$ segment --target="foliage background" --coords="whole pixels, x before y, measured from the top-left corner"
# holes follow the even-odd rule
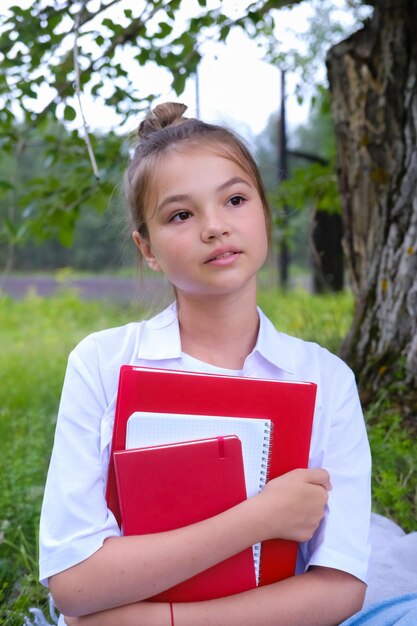
[[[118,191],[121,172],[128,155],[128,145],[114,132],[90,135],[100,177],[93,174],[82,133],[70,128],[75,116],[73,60],[68,38],[79,28],[81,87],[105,100],[123,118],[146,109],[154,97],[139,96],[117,53],[118,46],[136,54],[138,68],[150,64],[166,67],[172,74],[174,87],[179,94],[198,64],[200,38],[213,37],[225,42],[232,27],[243,29],[264,44],[266,57],[273,63],[300,70],[299,97],[323,60],[323,50],[348,33],[330,19],[331,2],[311,0],[319,9],[310,31],[308,51],[301,55],[295,49],[284,55],[275,46],[271,8],[292,3],[259,1],[242,18],[233,22],[220,9],[208,10],[206,1],[197,2],[203,12],[180,33],[173,27],[180,0],[145,2],[147,8],[140,18],[130,9],[124,10],[122,22],[104,17],[102,23],[93,23],[90,3],[62,1],[58,12],[55,4],[36,0],[26,10],[15,4],[11,16],[0,15],[0,263],[7,268],[15,262],[19,268],[71,265],[92,269],[124,264],[122,207]],[[22,302],[0,297],[0,408],[0,625],[20,626],[29,606],[44,606],[46,593],[37,583],[37,531],[40,505],[67,354],[74,344],[87,333],[135,319],[144,313],[137,305],[130,307],[94,302],[83,303],[73,292],[65,290],[55,298],[45,299],[31,293]],[[417,492],[415,426],[402,422],[396,406],[391,405],[389,388],[372,398],[366,416],[374,459],[374,510],[390,516],[406,530],[415,530]],[[296,209],[316,207],[338,210],[338,199],[335,187],[334,151],[326,93],[321,88],[314,92],[318,105],[310,129],[301,129],[293,145],[307,147],[329,161],[327,166],[298,167],[293,179],[275,193],[276,167],[274,151],[275,117],[259,142],[260,153],[264,146],[264,171],[273,172],[269,185],[277,212],[277,222],[281,227],[279,211],[288,203],[294,208],[293,231],[308,230],[308,213]],[[353,303],[350,294],[316,297],[301,292],[285,293],[264,289],[260,294],[260,304],[280,329],[317,342],[337,352],[351,321]],[[34,110],[39,90],[46,82],[52,87],[51,100],[41,111]],[[294,249],[305,249],[305,239],[294,238]],[[349,1],[353,11],[363,8],[362,2]],[[95,50],[83,44],[95,37]],[[104,87],[106,77],[113,88],[108,92]],[[50,240],[44,248],[37,247],[38,242]]]
[[[158,94],[144,94],[140,89],[142,72],[165,69],[172,78],[172,87],[177,96],[183,92],[187,79],[194,74],[208,41],[227,43],[231,31],[241,31],[257,42],[268,62],[291,71],[299,78],[297,93],[299,98],[316,97],[317,81],[324,82],[324,52],[330,45],[356,28],[368,10],[360,0],[341,0],[336,4],[328,0],[257,1],[234,3],[218,0],[198,0],[188,4],[186,13],[182,1],[141,0],[133,6],[123,0],[104,0],[100,4],[89,0],[51,2],[35,0],[25,8],[16,3],[0,14],[0,243],[0,262],[9,269],[13,264],[26,268],[31,257],[35,263],[60,266],[70,262],[78,267],[93,262],[84,252],[66,253],[59,244],[71,246],[92,234],[93,212],[102,213],[103,232],[114,241],[108,225],[109,198],[117,185],[127,157],[128,146],[116,132],[89,134],[96,163],[94,175],[84,140],[86,129],[81,126],[77,95],[87,96],[105,104],[112,114],[119,114],[119,128],[128,120],[137,119],[151,104]],[[318,189],[312,182],[314,172],[299,176],[285,196],[276,195],[278,235],[282,229],[281,212],[289,193],[297,210],[319,199],[323,206],[337,207],[337,191],[327,184]],[[301,35],[295,48],[288,49],[277,37],[277,26],[281,21],[280,8],[293,8],[302,3],[310,10],[308,32]],[[331,160],[329,172],[321,172],[320,181],[331,180],[335,168]],[[51,239],[53,244],[39,253],[35,243]],[[268,186],[272,189],[280,177],[275,161],[273,178]],[[326,156],[328,151],[324,141],[319,143]],[[77,81],[82,94],[77,94]]]
[[[0,477],[0,625],[20,626],[30,606],[46,607],[46,590],[38,584],[37,539],[40,505],[53,438],[55,420],[68,352],[81,338],[93,331],[129,322],[144,317],[146,306],[138,300],[127,306],[99,301],[83,302],[74,291],[65,288],[55,297],[43,298],[34,293],[19,301],[3,296],[0,300],[0,340],[2,347],[0,354],[0,456],[2,460]],[[417,474],[415,463],[417,452],[417,438],[411,438],[404,428],[394,407],[389,405],[388,394],[387,389],[369,408],[366,415],[374,461],[373,479],[374,510],[391,517],[407,531],[414,530],[417,511]],[[319,343],[336,352],[351,321],[353,298],[347,293],[322,296],[314,296],[303,291],[285,292],[265,288],[260,292],[259,303],[279,329]]]

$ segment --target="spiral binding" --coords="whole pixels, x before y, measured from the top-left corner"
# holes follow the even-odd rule
[[[265,431],[264,442],[262,448],[262,459],[260,475],[259,492],[263,489],[267,481],[269,470],[271,455],[271,445],[272,429],[273,423],[269,420],[265,420]],[[261,555],[262,547],[261,542],[257,544],[253,545],[253,554],[257,584],[259,584],[261,563]]]
[[[271,454],[271,445],[272,423],[269,419],[265,423],[265,431],[264,442],[262,448],[262,459],[260,477],[259,492],[264,487],[267,481],[269,470]]]

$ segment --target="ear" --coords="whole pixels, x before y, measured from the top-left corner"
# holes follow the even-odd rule
[[[132,233],[132,237],[135,245],[138,249],[150,269],[157,272],[161,271],[157,260],[153,252],[151,244],[148,238],[143,237],[137,230]]]

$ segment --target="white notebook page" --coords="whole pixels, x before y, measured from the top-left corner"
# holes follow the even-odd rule
[[[266,419],[178,414],[141,412],[134,412],[127,421],[126,448],[144,447],[219,436],[236,435],[241,441],[247,496],[256,495],[265,484],[266,478],[265,474],[268,461],[271,426],[271,420]]]
[[[127,421],[126,448],[145,447],[220,436],[235,435],[241,440],[247,497],[251,497],[259,493],[266,481],[269,457],[271,430],[271,420],[267,419],[179,414],[144,412],[134,412]],[[253,547],[256,578],[259,582],[260,543]]]

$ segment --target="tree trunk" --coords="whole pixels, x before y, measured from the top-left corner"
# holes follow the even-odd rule
[[[356,308],[352,326],[342,348],[342,357],[349,362],[356,374],[361,388],[371,392],[379,387],[399,382],[410,391],[414,406],[409,408],[417,414],[417,87],[417,2],[413,0],[373,0],[374,12],[362,30],[330,50],[327,60],[339,161],[339,180],[342,196],[345,235],[344,244],[350,281],[356,300]]]
[[[321,293],[342,291],[344,287],[344,263],[342,243],[343,230],[342,219],[340,213],[333,213],[315,210],[313,216],[313,226],[311,235],[312,245],[313,293]]]

